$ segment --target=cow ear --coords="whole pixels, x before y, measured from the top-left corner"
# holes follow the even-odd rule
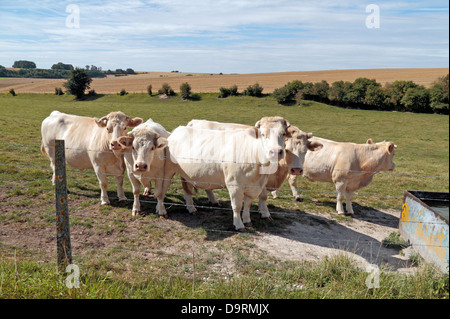
[[[307,146],[308,150],[312,151],[316,151],[321,149],[323,148],[323,144],[313,141],[315,142],[309,142],[308,140],[308,144]]]
[[[374,144],[372,139],[368,139],[366,143],[369,144]]]
[[[313,137],[313,133],[307,133],[307,139],[311,139]]]
[[[285,119],[284,120],[284,124],[285,124],[287,128],[291,126],[290,122]]]
[[[260,122],[262,121],[258,120],[255,124],[254,126],[257,128],[260,128],[261,123]]]
[[[161,149],[166,147],[167,145],[168,147],[168,140],[166,138],[162,137],[158,137],[156,141],[156,146],[157,148],[161,148]]]
[[[390,142],[388,145],[388,151],[391,155],[396,147],[397,147],[394,143]]]
[[[129,120],[127,126],[130,127],[135,127],[141,124],[144,121],[141,118],[137,117],[133,119],[131,119]]]
[[[134,136],[130,134],[131,135],[125,136],[120,137],[118,141],[122,146],[127,147],[131,147],[134,139]]]
[[[295,133],[296,129],[294,127],[290,126],[286,129],[286,137],[293,137],[291,136]]]
[[[94,119],[96,123],[99,127],[106,127],[108,119],[107,120],[107,116],[102,117],[101,119],[95,118]]]

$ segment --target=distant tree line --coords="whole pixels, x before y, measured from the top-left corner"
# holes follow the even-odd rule
[[[313,83],[309,82],[304,82],[296,80],[288,83],[284,86],[275,90],[272,95],[280,104],[287,104],[295,101],[300,104],[304,100],[313,100],[343,107],[364,109],[394,111],[406,111],[420,113],[434,113],[449,114],[449,74],[437,79],[431,88],[426,88],[411,81],[395,81],[392,83],[388,83],[383,86],[374,79],[362,78],[358,78],[353,82],[345,81],[338,81],[334,82],[330,85],[325,81]]]
[[[36,68],[36,64],[31,61],[19,60],[21,61],[15,61],[12,67],[15,68],[19,68],[19,70],[6,69],[5,67],[0,65],[0,77],[12,77],[35,78],[68,78],[70,71],[74,70],[73,65],[60,62],[52,65],[51,69],[42,69]],[[86,70],[89,77],[105,77],[109,74],[113,74],[117,76],[124,75],[135,74],[134,69],[128,68],[126,70],[120,69],[103,71],[101,67],[86,65]]]

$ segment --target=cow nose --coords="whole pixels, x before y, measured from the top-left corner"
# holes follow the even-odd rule
[[[115,141],[111,142],[111,149],[113,150],[117,150],[121,149],[120,143],[118,141]]]
[[[146,163],[145,163],[139,162],[141,163],[136,163],[135,166],[136,170],[139,171],[143,171],[147,170],[148,166]]]
[[[303,171],[303,169],[301,168],[291,168],[290,170],[290,174],[293,175],[302,175]]]

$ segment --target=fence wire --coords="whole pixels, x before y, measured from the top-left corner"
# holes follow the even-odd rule
[[[312,241],[326,243],[328,247],[348,247],[353,243],[354,247],[367,245],[372,250],[374,244],[379,246],[378,250],[381,249],[382,242],[375,240],[371,240],[358,238],[354,239],[330,239],[319,237],[295,238],[299,240]],[[54,192],[54,189],[45,189],[41,187],[32,187],[17,185],[18,181],[10,178],[0,178],[0,188],[28,190],[39,192]],[[143,251],[134,249],[118,247],[112,247],[110,248],[126,252],[153,255],[160,257],[189,259],[188,255],[168,254],[161,254],[161,252],[148,250]],[[377,172],[377,174],[385,174],[395,176],[404,176],[416,178],[426,178],[449,179],[449,176],[439,176],[415,174],[387,172]],[[87,216],[77,215],[76,211],[70,213],[71,217],[86,218],[97,220],[101,223],[118,221],[123,222],[133,222],[133,220],[113,219],[106,218],[105,216]],[[19,168],[28,168],[42,170],[51,174],[52,170],[48,167],[37,166],[33,165],[12,163],[0,163],[0,166]],[[206,209],[228,211],[232,211],[232,207],[223,207],[200,205],[197,204],[193,206],[199,209]],[[365,196],[385,198],[403,198],[403,196],[372,194],[361,194],[357,193],[358,196]],[[201,227],[201,229],[207,232],[214,232],[228,234],[236,234],[236,232],[222,229],[212,229]],[[1,145],[5,145],[17,147],[31,147],[40,148],[40,145],[12,143],[0,143]],[[271,211],[271,215],[289,216],[293,216],[293,212],[283,211]],[[300,192],[322,194],[337,194],[334,192],[303,190],[299,188]],[[166,202],[162,202],[169,207],[176,206],[182,206],[186,207],[186,204],[174,202]],[[201,252],[196,252],[197,262],[205,262]],[[336,268],[336,269],[360,272],[367,272],[359,268],[350,269]],[[95,198],[100,196],[97,194],[81,194],[77,193],[77,195]],[[174,178],[164,180],[177,183],[181,183],[182,179]],[[141,203],[156,204],[156,200],[140,200]],[[247,232],[246,234],[250,236],[260,236],[259,232]],[[126,271],[137,272],[134,270],[114,268],[114,271]],[[243,262],[257,267],[258,262],[245,261]],[[279,191],[291,192],[291,188],[278,188]],[[149,221],[140,220],[140,224],[156,224]],[[109,176],[124,176],[127,174],[105,174]],[[68,172],[77,174],[81,171],[69,169]],[[78,264],[88,267],[93,267],[93,266],[82,262]],[[320,267],[316,266],[297,265],[297,267]],[[282,263],[269,264],[274,267],[282,265]],[[444,247],[448,248],[448,246],[423,245],[423,246]],[[251,213],[259,213],[259,210],[250,210]],[[416,223],[432,223],[430,222],[409,221]],[[222,189],[227,186],[223,184],[218,184]],[[74,242],[80,245],[86,245],[86,243]],[[136,271],[146,275],[151,273]],[[381,271],[389,273],[392,271],[386,270]],[[261,265],[268,266],[264,261]],[[132,202],[133,198],[126,201]],[[57,237],[53,236],[50,241]],[[357,171],[363,173],[369,173],[362,171]],[[252,187],[250,184],[245,187]],[[4,173],[11,174],[9,171]],[[252,186],[259,188],[261,186]],[[28,236],[24,233],[23,236]]]

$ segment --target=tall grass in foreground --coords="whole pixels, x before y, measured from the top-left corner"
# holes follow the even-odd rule
[[[112,271],[105,275],[91,267],[81,273],[80,288],[67,288],[65,281],[69,274],[58,271],[56,265],[24,260],[5,259],[0,262],[0,298],[91,298],[95,299],[112,298],[202,298],[227,299],[231,298],[260,299],[313,298],[377,299],[381,298],[396,299],[449,298],[449,286],[448,275],[438,276],[430,266],[424,265],[417,273],[408,275],[381,272],[379,288],[367,288],[366,281],[368,274],[363,270],[354,270],[354,262],[351,258],[341,254],[316,263],[284,263],[276,266],[252,265],[244,266],[241,274],[233,276],[224,276],[213,279],[205,277],[169,275],[162,276],[158,274],[142,273],[141,279],[130,282]]]

